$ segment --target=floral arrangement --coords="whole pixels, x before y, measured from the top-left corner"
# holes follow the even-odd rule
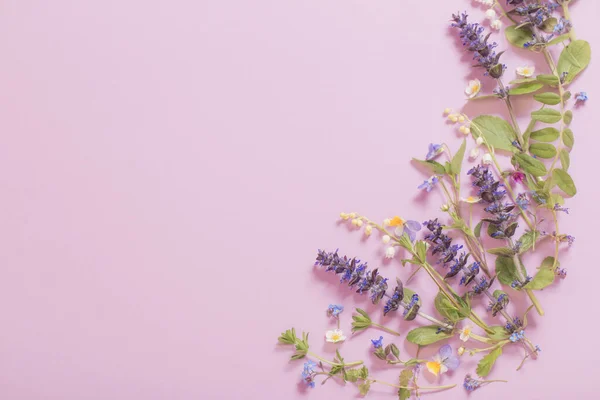
[[[417,381],[422,370],[436,376],[458,369],[461,355],[482,356],[475,370],[465,376],[462,385],[469,392],[495,381],[485,379],[508,346],[518,346],[525,355],[517,370],[529,359],[537,359],[541,351],[526,332],[532,308],[541,317],[545,313],[535,293],[567,277],[567,270],[559,265],[560,248],[573,245],[574,237],[559,230],[559,213],[569,213],[564,198],[576,195],[576,186],[569,172],[571,150],[574,144],[574,135],[569,126],[573,118],[573,109],[584,104],[589,98],[583,90],[572,94],[569,88],[591,60],[590,43],[577,38],[569,10],[572,0],[511,0],[505,1],[477,0],[488,9],[485,14],[492,30],[503,30],[508,42],[518,48],[542,54],[547,64],[547,72],[538,74],[533,66],[521,66],[513,69],[519,77],[505,84],[508,68],[501,60],[503,53],[482,24],[470,21],[466,12],[452,15],[451,26],[467,52],[472,53],[475,66],[497,87],[491,94],[481,94],[483,84],[477,79],[470,81],[465,91],[469,101],[495,99],[505,104],[509,119],[491,115],[470,116],[447,109],[443,113],[467,137],[454,153],[446,144],[430,144],[424,159],[414,159],[415,164],[427,171],[430,177],[417,187],[427,192],[441,190],[445,199],[440,216],[422,223],[397,216],[391,217],[379,224],[358,213],[341,213],[340,218],[370,237],[377,230],[381,236],[387,258],[394,258],[399,251],[403,254],[402,265],[416,265],[414,274],[424,271],[438,289],[426,299],[433,302],[438,315],[429,315],[420,310],[426,297],[411,290],[397,277],[394,283],[359,259],[332,251],[318,250],[315,266],[340,277],[340,283],[368,296],[373,304],[383,304],[383,314],[426,323],[409,331],[405,339],[421,348],[456,336],[463,344],[456,350],[446,343],[432,359],[404,358],[395,343],[384,344],[383,336],[376,335],[370,342],[373,353],[381,362],[402,367],[397,383],[378,380],[361,361],[346,362],[338,350],[332,361],[311,353],[307,333],[298,336],[294,328],[285,331],[277,340],[293,349],[292,361],[306,358],[300,378],[310,387],[314,387],[319,376],[323,376],[322,383],[335,379],[356,384],[361,395],[367,395],[372,385],[383,384],[397,388],[399,398],[403,400],[424,391],[450,389],[457,385],[421,387]],[[513,97],[531,95],[540,107],[531,112],[531,121],[524,130],[517,123],[513,102]],[[364,310],[356,308],[352,324],[352,333],[377,328],[400,337],[393,329],[374,322]],[[347,340],[339,321],[344,306],[331,304],[326,313],[337,321],[337,329],[326,332],[325,341],[335,343]],[[525,265],[524,254],[536,251],[542,241],[550,242],[552,250],[538,266]],[[508,307],[514,292],[524,292],[531,304],[523,316],[510,313]],[[475,144],[466,157],[476,161],[483,153],[478,164],[466,172],[463,168],[468,136]],[[473,309],[474,302],[485,302],[489,314],[484,318]],[[465,179],[471,182],[469,193],[462,194]],[[479,210],[484,216],[473,221],[473,210]]]

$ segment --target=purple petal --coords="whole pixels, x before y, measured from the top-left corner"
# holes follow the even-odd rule
[[[407,222],[406,220],[405,226],[409,229],[416,232],[420,230],[421,229],[421,225],[419,222],[412,220],[408,220]]]
[[[411,242],[414,242],[416,238],[416,232],[409,228],[410,227],[405,227],[405,228],[404,232],[408,235]]]
[[[457,356],[451,355],[451,356],[443,360],[443,364],[450,370],[456,370],[459,366],[460,365],[460,361],[458,357]]]
[[[442,359],[442,360],[448,358],[452,356],[452,347],[448,344],[446,344],[439,349],[439,353]]]

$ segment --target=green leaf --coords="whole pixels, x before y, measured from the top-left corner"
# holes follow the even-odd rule
[[[492,236],[493,234],[497,232],[501,232],[501,231],[497,226],[493,224],[489,224],[487,228],[487,230],[488,236],[494,239],[500,240],[504,240],[504,238],[502,237],[496,237]]]
[[[555,25],[559,22],[557,19],[553,17],[547,19],[543,22],[539,28],[546,33],[553,33]]]
[[[369,393],[370,387],[370,381],[365,381],[365,382],[361,384],[360,383],[358,387],[359,389],[359,393],[363,396],[364,396]]]
[[[546,143],[532,143],[529,148],[530,153],[538,157],[546,159],[550,159],[555,157],[557,153],[556,148],[552,144]]]
[[[436,297],[434,303],[436,309],[440,315],[454,323],[455,322],[463,319],[459,313],[458,309],[454,306],[452,302],[440,291]]]
[[[367,367],[363,365],[358,371],[358,377],[362,379],[367,379],[369,375],[369,372]]]
[[[534,244],[539,236],[539,232],[537,231],[529,231],[525,233],[524,233],[518,241],[521,245],[519,250],[519,254],[522,254],[532,248]]]
[[[562,115],[559,111],[554,109],[544,108],[531,113],[532,118],[538,121],[546,123],[552,124],[556,123],[560,121],[562,117]]]
[[[531,78],[526,78],[516,79],[509,82],[510,85],[516,85],[524,83],[534,82],[538,80],[537,79],[536,77],[529,77]]]
[[[560,103],[561,102],[561,98],[558,94],[551,92],[544,92],[546,93],[542,93],[534,95],[534,99],[539,102],[544,104],[551,105],[556,105]]]
[[[399,386],[408,387],[410,382],[413,377],[413,369],[404,369],[399,376]],[[410,399],[411,395],[411,391],[407,389],[400,388],[398,394],[399,396],[399,400],[406,400]]]
[[[491,147],[492,145],[495,149],[513,152],[517,151],[516,147],[511,143],[517,138],[514,131],[509,123],[503,119],[495,116],[483,115],[475,118],[472,122],[471,127],[473,134],[476,138],[482,136]]]
[[[294,328],[292,328],[282,333],[278,339],[279,342],[283,344],[287,344],[292,345],[296,344],[297,339]]]
[[[433,174],[443,175],[446,173],[445,169],[443,165],[435,161],[431,160],[427,161],[425,160],[421,160],[414,158],[413,159],[414,161],[425,167]]]
[[[483,221],[480,221],[476,226],[474,230],[474,234],[476,238],[480,238],[481,230],[482,225]]]
[[[423,346],[429,345],[448,338],[453,337],[452,333],[448,333],[444,331],[438,331],[439,326],[435,325],[431,325],[414,329],[407,333],[407,339],[409,342]]]
[[[515,25],[509,26],[505,29],[505,35],[508,41],[515,46],[520,48],[524,48],[525,43],[530,42],[532,39],[533,35],[532,31],[528,28],[521,28],[517,29]]]
[[[560,81],[559,82],[559,78],[554,75],[546,74],[540,74],[535,78],[539,81],[545,84],[552,86],[558,86]]]
[[[505,329],[504,326],[490,326],[490,328],[492,332],[487,332],[487,336],[492,339],[497,340],[504,340],[508,338],[510,336]]]
[[[571,124],[573,118],[573,114],[571,110],[569,110],[565,112],[563,118],[564,122],[568,125]]]
[[[565,149],[561,149],[559,153],[561,164],[563,170],[567,171],[570,165],[570,157],[569,153]]]
[[[549,46],[558,44],[563,42],[569,39],[570,35],[569,33],[561,35],[557,37],[556,37],[550,41],[548,43]]]
[[[350,369],[346,371],[345,372],[345,380],[349,382],[357,382],[359,378],[359,370],[357,369]]]
[[[481,359],[477,367],[476,372],[480,377],[486,377],[490,372],[493,366],[496,361],[502,354],[502,348],[500,347],[491,352]]]
[[[562,140],[566,147],[573,148],[574,142],[574,136],[572,130],[568,128],[567,128],[563,131]]]
[[[495,263],[495,269],[498,279],[502,284],[506,285],[510,285],[513,281],[518,280],[518,276],[516,267],[514,262],[512,258],[501,256],[497,256]]]
[[[368,314],[363,310],[359,308],[356,308],[355,311],[364,317],[366,320],[371,321],[371,320]]]
[[[492,248],[487,250],[488,253],[495,255],[510,257],[514,256],[514,252],[510,249],[505,247],[502,247],[498,248]]]
[[[538,160],[524,153],[518,153],[513,156],[514,161],[526,172],[534,176],[544,176],[548,173],[544,164]]]
[[[509,89],[509,95],[522,95],[531,93],[535,92],[540,89],[544,86],[544,84],[536,81],[537,82],[530,82],[524,83],[520,85]]]
[[[452,159],[451,164],[451,170],[454,175],[460,175],[466,147],[466,138],[462,143],[458,151],[457,151]]]
[[[546,257],[543,261],[541,267],[533,278],[528,284],[523,287],[526,289],[539,290],[543,289],[553,283],[555,278],[555,274],[553,268],[554,261],[554,257]]]
[[[589,65],[591,58],[591,48],[588,42],[583,40],[575,40],[565,47],[561,53],[557,64],[557,68],[559,75],[566,73],[565,83],[569,83],[582,71]]]
[[[390,349],[393,355],[397,358],[399,358],[400,352],[397,346],[393,343],[390,345]]]
[[[566,171],[562,169],[553,169],[552,177],[556,183],[559,188],[569,196],[574,196],[577,192],[574,182],[570,175]]]
[[[547,127],[542,129],[531,132],[530,138],[537,141],[544,142],[552,142],[556,140],[560,136],[560,132],[555,128],[551,127]]]

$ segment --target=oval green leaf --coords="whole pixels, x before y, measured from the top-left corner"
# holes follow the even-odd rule
[[[444,331],[439,331],[439,325],[431,325],[414,329],[408,332],[406,339],[410,342],[419,345],[424,346],[435,343],[442,340],[452,337],[453,335],[452,333],[448,333]]]
[[[530,133],[530,139],[542,142],[552,142],[558,139],[560,133],[557,129],[552,127],[547,127],[549,128],[544,128],[540,130],[535,131]]]
[[[561,102],[561,98],[558,94],[550,92],[544,92],[546,93],[542,93],[534,95],[534,99],[539,102],[544,104],[551,105],[556,105],[560,103]]]
[[[552,144],[546,143],[532,143],[529,149],[531,154],[541,158],[548,159],[554,158],[556,156],[557,152],[556,148]]]
[[[522,95],[532,93],[542,88],[543,87],[543,83],[537,82],[527,82],[529,83],[524,83],[520,85],[513,88],[509,89],[509,95]]]
[[[476,137],[483,136],[488,144],[498,150],[503,150],[511,152],[517,151],[517,148],[512,144],[516,137],[514,130],[508,122],[499,117],[487,115],[482,115],[473,119],[471,126],[472,133]]]
[[[582,71],[589,65],[591,58],[591,48],[588,42],[583,40],[575,40],[566,47],[562,51],[558,61],[557,67],[559,75],[566,73],[565,83],[569,83]]]
[[[544,108],[531,113],[532,118],[536,120],[541,122],[553,124],[559,122],[562,118],[562,114],[558,110],[552,109]]]
[[[573,148],[574,142],[574,137],[573,133],[571,129],[568,128],[563,131],[562,140],[565,145],[570,148]]]
[[[568,169],[570,166],[570,157],[569,153],[565,149],[561,149],[559,153],[561,164],[563,170],[568,171]]]
[[[518,153],[513,156],[513,158],[525,172],[529,173],[535,176],[546,176],[547,172],[545,165],[538,160],[524,153]]]
[[[577,192],[576,187],[572,178],[567,172],[562,169],[553,169],[552,177],[556,184],[562,191],[571,196],[574,196]]]
[[[522,28],[518,29],[514,26],[508,26],[505,30],[505,35],[508,41],[515,46],[520,48],[524,48],[524,44],[531,41],[533,36],[532,31],[528,28]]]

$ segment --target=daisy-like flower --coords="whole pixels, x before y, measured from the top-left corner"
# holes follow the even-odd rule
[[[535,73],[535,67],[533,66],[521,66],[523,67],[519,67],[516,69],[516,73],[520,76],[527,78],[532,77]]]
[[[495,30],[499,30],[502,28],[503,24],[501,20],[499,19],[495,19],[490,23],[490,27]]]
[[[467,342],[469,339],[472,332],[472,326],[470,325],[466,325],[461,329],[459,338],[464,342]]]
[[[427,191],[425,192],[430,192],[439,181],[439,179],[437,176],[433,176],[428,180],[424,181],[422,184],[418,186],[418,189],[423,189]]]
[[[426,156],[426,160],[432,160],[434,159],[444,151],[443,146],[438,144],[434,144],[432,142],[429,146],[428,152]]]
[[[395,231],[394,231],[397,236],[402,236],[403,233],[407,233],[411,241],[414,241],[416,237],[416,232],[420,231],[422,225],[418,222],[413,220],[405,220],[398,216],[394,216],[390,221],[389,226],[395,227]]]
[[[452,371],[458,368],[460,364],[460,361],[458,357],[452,354],[452,349],[450,345],[444,345],[439,349],[439,353],[435,355],[432,361],[426,363],[426,367],[428,371],[437,376],[446,372],[449,370]]]
[[[473,204],[479,203],[481,200],[481,198],[476,196],[469,196],[465,198],[461,198],[461,201],[466,203]]]
[[[333,330],[327,331],[325,337],[326,337],[326,341],[332,343],[337,343],[346,340],[346,336],[344,336],[343,331],[339,329],[337,329]]]
[[[480,80],[477,79],[469,81],[467,88],[465,89],[465,93],[470,99],[475,97],[481,90],[482,86]]]
[[[393,258],[394,257],[396,253],[396,249],[392,246],[388,247],[387,247],[385,251],[385,257],[389,259]]]

